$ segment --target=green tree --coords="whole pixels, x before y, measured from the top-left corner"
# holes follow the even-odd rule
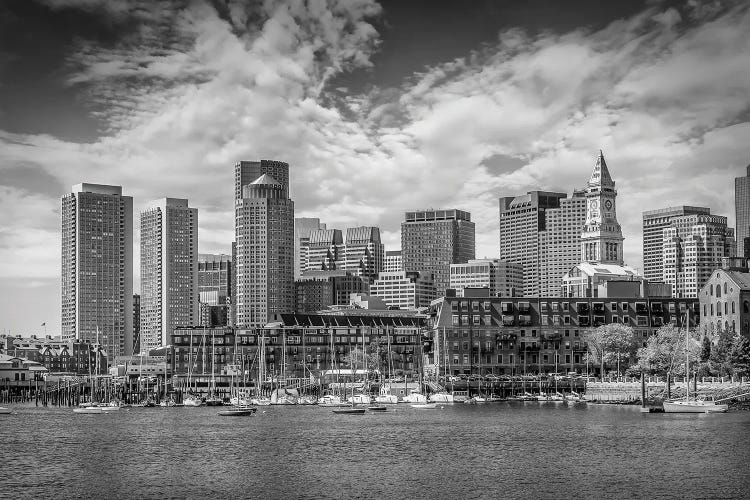
[[[750,374],[750,339],[738,333],[734,337],[731,351],[729,357],[733,372],[734,375],[743,376]]]
[[[719,374],[720,376],[731,375],[732,371],[732,366],[730,358],[734,339],[733,333],[726,329],[718,329],[713,338],[713,344],[709,358],[712,371]]]
[[[659,328],[656,333],[649,338],[646,346],[639,349],[637,354],[638,364],[644,372],[672,375],[685,373],[686,345],[685,332],[676,328],[672,323]],[[690,358],[693,363],[699,359],[702,345],[692,333],[688,342]]]
[[[711,340],[707,334],[702,337],[702,347],[700,357],[700,362],[705,363],[709,361],[711,353],[711,346],[712,348]]]
[[[604,374],[605,363],[616,363],[618,367],[618,378],[620,361],[629,359],[634,349],[634,342],[635,338],[633,329],[629,326],[617,323],[603,325],[591,330],[584,332],[583,338],[586,342],[592,358],[600,363],[600,372],[602,377]]]

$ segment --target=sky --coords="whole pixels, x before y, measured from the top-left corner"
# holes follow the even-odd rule
[[[296,217],[318,217],[330,227],[379,225],[387,250],[400,248],[400,223],[406,210],[453,207],[470,211],[476,225],[477,257],[499,256],[498,198],[538,189],[568,192],[585,185],[601,148],[618,189],[618,218],[623,228],[626,264],[642,267],[641,211],[682,204],[708,207],[734,224],[733,183],[750,162],[750,4],[742,1],[456,1],[290,0],[284,1],[10,0],[0,3],[0,298],[0,331],[23,334],[60,332],[60,198],[79,182],[122,185],[124,194],[134,197],[134,223],[146,202],[168,196],[188,199],[199,211],[199,251],[228,253],[233,237],[233,164],[239,160],[276,159],[288,162]],[[139,237],[135,231],[134,290],[139,290]]]

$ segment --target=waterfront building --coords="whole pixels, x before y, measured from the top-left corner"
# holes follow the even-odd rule
[[[5,354],[0,354],[0,386],[5,391],[10,387],[10,383],[14,382],[17,386],[24,382],[35,380],[42,380],[46,375],[48,371],[44,366],[37,362],[20,357],[13,356]]]
[[[549,208],[544,211],[545,223],[544,230],[539,233],[539,272],[540,280],[539,284],[540,296],[545,297],[561,296],[562,292],[562,277],[574,266],[580,262],[581,249],[581,235],[586,219],[587,199],[583,191],[575,190],[570,198],[559,198],[559,208]]]
[[[295,266],[294,279],[298,280],[303,272],[307,270],[308,250],[311,232],[320,229],[326,229],[326,224],[320,222],[320,218],[295,218],[294,237],[294,256]]]
[[[299,280],[295,281],[296,312],[316,312],[332,306],[348,305],[352,294],[369,293],[369,280],[348,271],[308,271],[302,274]]]
[[[71,374],[86,375],[90,373],[95,374],[98,367],[100,373],[105,373],[108,365],[106,354],[102,346],[73,340],[64,340],[60,337],[46,336],[42,338],[36,336],[24,337],[18,335],[7,339],[5,352],[10,355],[37,363],[51,373],[58,374]],[[97,364],[97,355],[100,359]]]
[[[750,253],[746,248],[746,238],[750,238],[750,164],[746,168],[746,176],[738,177],[735,178],[735,203],[736,225],[736,255],[740,257],[747,257]]]
[[[346,229],[345,252],[345,264],[344,268],[356,276],[362,276],[372,282],[383,269],[384,261],[384,246],[381,242],[380,235],[380,231],[378,227],[361,226]]]
[[[650,281],[660,281],[664,279],[663,255],[664,229],[670,227],[675,218],[687,215],[710,215],[710,209],[705,207],[683,206],[675,206],[654,210],[644,211],[642,215],[643,243],[643,277]]]
[[[393,250],[389,251],[385,251],[384,263],[383,272],[394,272],[403,271],[403,267],[402,254],[401,250]]]
[[[307,246],[307,261],[305,271],[314,271],[321,270],[325,271],[344,270],[345,266],[345,249],[342,231],[338,229],[319,229],[311,231],[309,242]]]
[[[750,336],[750,275],[746,264],[740,267],[732,266],[726,266],[714,271],[701,289],[699,295],[701,314],[701,324],[703,332],[714,338],[721,332],[739,333],[745,336]]]
[[[523,269],[520,264],[505,262],[498,259],[473,259],[464,264],[451,264],[450,269],[450,288],[456,290],[457,296],[463,296],[464,288],[485,288],[489,290],[490,296],[500,297],[505,296],[521,296],[523,288]]]
[[[672,286],[674,297],[697,297],[699,291],[707,281],[713,271],[721,266],[723,258],[732,257],[735,253],[734,230],[727,227],[727,218],[722,216],[701,214],[674,217],[669,226],[663,230],[663,249],[662,254],[663,280]]]
[[[402,255],[403,271],[426,273],[432,275],[438,296],[444,294],[450,283],[450,264],[463,263],[475,258],[475,227],[469,212],[455,209],[447,210],[430,210],[410,212],[405,212],[405,219],[401,226]]]
[[[196,325],[199,321],[197,260],[198,240],[198,210],[189,207],[186,199],[165,198],[149,203],[140,215],[141,279],[141,308],[140,349],[151,349],[169,343],[169,333],[178,326]]]
[[[236,272],[236,294],[233,298],[235,307],[234,318],[236,325],[243,328],[263,326],[276,313],[294,311],[294,204],[288,195],[288,165],[271,161],[273,167],[280,171],[284,180],[280,182],[266,172],[240,189],[236,187],[235,192],[241,191],[241,198],[235,200]],[[246,177],[236,176],[237,183]]]
[[[644,347],[647,341],[661,326],[671,323],[683,329],[686,310],[690,308],[690,323],[693,328],[698,324],[700,308],[697,299],[675,298],[577,298],[451,297],[437,299],[430,307],[433,353],[428,362],[437,373],[486,375],[491,374],[520,375],[524,374],[560,372],[595,373],[599,368],[597,362],[588,366],[586,361],[587,345],[583,337],[586,332],[599,326],[614,323],[629,325],[634,329],[634,343]]]
[[[430,302],[437,297],[436,286],[430,274],[424,273],[400,271],[391,273],[381,272],[370,288],[370,294],[381,298],[389,308],[406,309],[416,309],[429,306]]]
[[[132,352],[136,353],[140,352],[140,294],[133,294],[133,347]]]
[[[566,197],[566,193],[531,191],[524,195],[504,197],[499,197],[500,249],[500,260],[521,265],[523,269],[524,288],[522,292],[524,296],[539,296],[542,292],[541,273],[544,251],[540,252],[540,236],[546,229],[546,210],[560,208],[560,200]]]
[[[62,197],[62,228],[61,331],[64,339],[92,343],[100,342],[104,345],[109,359],[113,359],[117,355],[133,353],[133,220],[132,196],[122,196],[122,187],[84,183],[73,186],[71,193]]]
[[[173,333],[172,344],[174,348],[174,376],[177,385],[185,385],[190,372],[191,385],[196,384],[201,392],[206,392],[213,371],[218,384],[228,388],[230,379],[248,381],[257,379],[260,371],[264,380],[272,376],[276,381],[286,380],[296,384],[310,384],[310,377],[323,380],[325,372],[347,365],[343,362],[353,349],[362,349],[363,341],[367,352],[385,352],[390,345],[393,375],[415,374],[421,365],[418,361],[421,345],[421,333],[426,328],[427,316],[413,311],[402,311],[354,309],[309,314],[303,313],[279,314],[264,328],[243,329],[223,328],[178,328]],[[387,373],[388,367],[384,360],[379,372]]]

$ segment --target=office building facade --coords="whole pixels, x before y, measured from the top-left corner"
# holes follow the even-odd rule
[[[342,231],[338,229],[320,229],[311,231],[310,238],[307,248],[307,259],[305,271],[325,271],[344,270],[346,260],[345,255],[345,248]]]
[[[687,215],[710,215],[710,209],[705,207],[683,206],[677,206],[642,212],[643,246],[643,276],[650,281],[660,281],[664,279],[663,254],[664,229],[671,226],[673,219]]]
[[[746,168],[746,176],[735,178],[735,204],[736,226],[736,255],[740,257],[746,257],[748,252],[745,247],[746,239],[750,237],[750,164]]]
[[[437,297],[436,286],[430,274],[402,271],[390,273],[382,272],[370,287],[370,294],[381,298],[389,308],[404,309],[416,309],[429,306],[430,302]]]
[[[73,186],[71,193],[62,197],[62,226],[61,329],[63,341],[76,340],[83,342],[103,344],[109,361],[119,355],[133,354],[133,224],[132,220],[133,206],[131,197],[122,195],[122,187],[84,183]]]
[[[397,272],[403,270],[403,265],[402,254],[401,250],[394,250],[390,251],[385,251],[384,263],[383,272]]]
[[[235,200],[236,282],[236,295],[234,299],[234,321],[239,328],[250,328],[264,326],[274,314],[292,312],[294,307],[294,202],[289,198],[286,186],[265,172],[256,179],[234,191],[243,193],[241,198]],[[281,162],[270,162],[271,166],[278,169],[288,186],[288,166],[283,170]],[[235,179],[240,181],[247,178],[240,176]]]
[[[319,218],[295,218],[294,238],[295,266],[295,272],[294,274],[295,280],[299,279],[302,273],[307,270],[307,256],[311,232],[320,229],[326,229],[326,224],[320,222]]]
[[[566,197],[565,193],[533,191],[521,196],[499,198],[500,250],[500,260],[521,265],[524,273],[523,296],[539,296],[542,292],[541,272],[544,252],[540,253],[540,236],[546,229],[546,211],[550,209],[558,209],[560,205],[560,200]]]
[[[351,294],[365,294],[369,292],[369,278],[358,276],[348,271],[310,271],[303,274],[300,279],[295,281],[295,311],[302,313],[321,311],[331,306],[344,306],[349,304]]]
[[[346,229],[345,252],[345,264],[344,269],[350,272],[356,276],[360,276],[373,281],[383,269],[384,263],[384,246],[381,242],[380,235],[380,230],[378,227],[361,226]]]
[[[438,296],[444,294],[450,283],[450,264],[464,263],[475,257],[475,227],[469,212],[455,209],[447,210],[428,210],[405,213],[405,219],[401,226],[401,234],[403,270],[408,273],[415,272],[432,275]]]
[[[505,262],[496,259],[472,259],[466,264],[451,264],[450,269],[450,288],[456,290],[457,296],[463,296],[463,290],[467,288],[482,288],[487,289],[490,296],[497,297],[507,297],[520,296],[523,288],[523,270],[520,264]]]
[[[140,343],[141,349],[152,349],[169,343],[170,332],[179,326],[191,326],[199,323],[198,289],[198,210],[189,207],[187,199],[165,198],[150,203],[140,214],[141,258],[141,310]]]

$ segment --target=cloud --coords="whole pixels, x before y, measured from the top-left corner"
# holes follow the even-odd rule
[[[74,144],[50,136],[0,133],[0,184],[6,184],[1,208],[15,204],[31,207],[18,224],[3,214],[0,241],[0,276],[21,276],[24,263],[39,262],[30,278],[59,276],[59,235],[58,195],[36,192],[35,183],[17,177],[19,166],[30,161],[64,187],[83,181],[123,185],[125,194],[134,195],[136,228],[141,205],[163,196],[186,197],[200,210],[200,252],[229,251],[233,232],[233,164],[240,159],[277,158],[291,163],[292,194],[298,216],[315,216],[334,227],[362,224],[380,225],[388,249],[400,248],[399,225],[405,210],[432,207],[469,209],[477,225],[477,256],[497,256],[497,197],[538,189],[572,190],[586,183],[599,148],[603,148],[619,191],[618,208],[626,239],[626,260],[640,266],[641,211],[676,204],[708,205],[717,213],[731,216],[731,182],[750,156],[747,140],[750,96],[744,89],[750,78],[750,15],[744,3],[722,3],[703,10],[696,3],[675,9],[651,6],[631,18],[618,20],[597,31],[582,28],[565,33],[529,33],[517,28],[499,32],[497,42],[460,58],[407,75],[401,88],[372,88],[364,95],[348,95],[345,89],[328,88],[333,76],[357,68],[369,68],[380,40],[370,21],[381,14],[380,6],[370,1],[245,2],[172,4],[141,2],[109,13],[108,2],[67,1],[57,7],[97,9],[130,29],[116,45],[103,47],[81,39],[68,56],[68,84],[84,93],[94,112],[109,124],[105,134],[90,144]],[[15,169],[8,183],[3,169]]]

